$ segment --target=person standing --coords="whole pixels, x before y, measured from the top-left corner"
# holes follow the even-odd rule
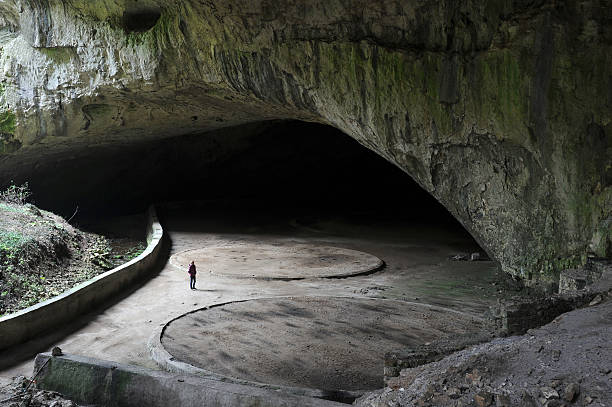
[[[196,288],[196,267],[194,261],[192,261],[189,266],[189,268],[188,272],[190,276],[190,289],[195,290]]]

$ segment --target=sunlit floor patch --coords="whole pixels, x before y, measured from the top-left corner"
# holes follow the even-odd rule
[[[172,264],[182,269],[187,270],[189,262],[193,261],[201,272],[217,275],[241,278],[288,279],[321,278],[343,277],[368,273],[378,269],[384,264],[379,258],[364,252],[338,247],[323,246],[312,244],[303,244],[279,242],[277,243],[237,243],[229,245],[209,247],[186,251],[174,255],[171,259]]]

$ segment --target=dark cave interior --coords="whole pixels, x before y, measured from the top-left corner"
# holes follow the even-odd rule
[[[141,212],[151,203],[178,201],[207,201],[213,206],[233,207],[251,211],[306,211],[316,214],[364,216],[363,222],[381,217],[406,220],[418,223],[444,224],[453,229],[462,228],[456,219],[439,203],[401,170],[340,131],[328,125],[298,121],[269,121],[248,124],[207,133],[124,144],[113,144],[90,147],[42,161],[15,183],[27,181],[33,193],[32,200],[38,206],[69,217],[78,209],[76,221],[85,221],[93,217]]]

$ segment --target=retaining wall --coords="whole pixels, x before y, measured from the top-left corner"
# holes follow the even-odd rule
[[[26,341],[60,324],[70,321],[112,297],[146,275],[154,271],[162,251],[163,229],[157,218],[155,207],[150,207],[148,211],[147,240],[148,246],[142,254],[126,263],[76,286],[60,295],[15,313],[0,318],[0,350]]]
[[[612,292],[612,262],[605,259],[591,260],[581,269],[572,269],[561,271],[559,293],[550,296],[509,299],[501,302],[490,310],[490,317],[500,335],[522,335],[530,329],[539,327],[552,321],[559,315],[587,305],[597,297],[608,297]]]
[[[125,365],[74,355],[52,356],[48,353],[36,356],[34,372],[40,372],[37,378],[37,386],[42,389],[56,391],[82,404],[90,404],[120,407],[126,406],[155,407],[179,406],[184,407],[258,406],[283,407],[341,407],[347,405],[330,401],[296,395],[280,394],[275,391],[188,375],[153,370],[140,367]]]

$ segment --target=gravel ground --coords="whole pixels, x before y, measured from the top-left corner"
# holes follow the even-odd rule
[[[19,376],[10,381],[4,380],[0,380],[0,407],[78,407],[78,404],[64,397],[60,394],[56,392],[37,390],[35,385],[28,387],[30,381],[23,376]]]

